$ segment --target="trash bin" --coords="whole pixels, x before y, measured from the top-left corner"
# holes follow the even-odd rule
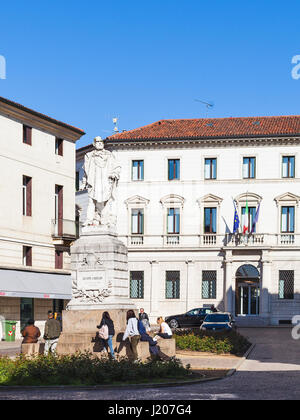
[[[4,322],[4,326],[5,332],[4,330],[5,341],[10,342],[14,342],[15,340],[16,326],[17,322],[15,321],[11,321],[5,320]]]

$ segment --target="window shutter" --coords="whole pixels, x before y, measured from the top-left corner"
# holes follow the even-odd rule
[[[26,189],[26,215],[28,216],[32,216],[32,178],[27,178]]]

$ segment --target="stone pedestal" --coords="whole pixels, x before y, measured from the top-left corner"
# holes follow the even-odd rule
[[[97,325],[101,322],[103,311],[108,311],[115,325],[116,337],[118,341],[126,329],[126,314],[129,309],[136,310],[129,297],[128,257],[127,248],[117,237],[116,232],[101,230],[97,227],[84,228],[81,236],[71,248],[72,290],[73,294],[72,299],[68,305],[67,310],[63,312],[63,330],[57,348],[58,354],[67,354],[85,350],[95,352],[96,348]]]

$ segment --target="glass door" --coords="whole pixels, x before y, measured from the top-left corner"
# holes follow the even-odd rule
[[[243,316],[252,315],[259,315],[259,299],[260,293],[258,285],[240,284],[239,283],[237,293],[237,315],[245,315]]]

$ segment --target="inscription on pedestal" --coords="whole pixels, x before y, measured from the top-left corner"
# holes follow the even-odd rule
[[[77,270],[77,278],[73,282],[73,299],[79,302],[86,303],[97,303],[101,302],[111,294],[112,290],[112,282],[108,280],[106,271],[96,270]]]

